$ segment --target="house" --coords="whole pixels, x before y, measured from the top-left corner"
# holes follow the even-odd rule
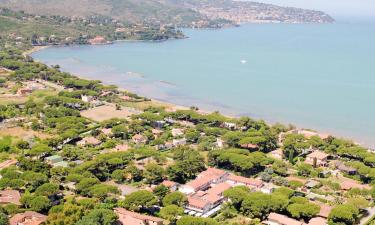
[[[88,40],[89,44],[94,45],[108,44],[109,43],[104,37],[100,36],[96,36],[95,38],[91,39]]]
[[[216,146],[219,148],[224,148],[225,144],[225,140],[224,142],[221,138],[217,138],[216,141]]]
[[[153,122],[152,126],[157,129],[162,129],[166,123],[166,121],[156,121],[154,122]]]
[[[94,97],[92,96],[82,95],[81,98],[82,101],[88,103],[92,102],[94,99]]]
[[[319,201],[315,201],[317,202],[313,202],[320,206],[320,211],[318,215],[320,217],[325,218],[327,219],[330,213],[333,208],[332,206],[322,203],[319,202]]]
[[[339,161],[335,161],[335,168],[342,172],[347,174],[350,175],[354,175],[358,172],[357,171],[355,168],[348,166],[345,165],[344,162]]]
[[[141,214],[129,211],[123,208],[115,208],[114,211],[118,216],[118,223],[122,225],[163,225],[164,221],[163,220],[159,218]]]
[[[188,196],[188,202],[186,208],[189,212],[193,211],[195,213],[199,213],[199,215],[205,214],[205,213],[209,212],[212,208],[212,206],[210,202],[199,198],[198,197],[194,197]]]
[[[21,88],[17,90],[17,95],[22,96],[24,96],[28,94],[32,93],[32,89],[28,88]]]
[[[228,122],[224,122],[223,124],[223,128],[224,127],[228,129],[233,130],[237,128],[237,125],[234,123]]]
[[[21,195],[19,191],[13,190],[2,190],[4,191],[0,191],[0,204],[10,204],[21,205],[20,201],[21,197]]]
[[[115,146],[115,151],[119,152],[126,151],[130,148],[129,147],[128,144],[119,144]]]
[[[248,143],[246,144],[241,144],[241,147],[247,149],[251,150],[255,150],[259,148],[259,146],[255,144]]]
[[[270,183],[267,183],[263,185],[260,189],[261,192],[267,194],[272,194],[276,188],[274,184]]]
[[[177,191],[177,190],[179,186],[179,184],[175,182],[167,180],[164,180],[161,184],[168,188],[169,188],[169,190],[173,192],[176,191]]]
[[[86,137],[81,140],[82,141],[77,142],[77,145],[81,147],[86,146],[96,146],[101,144],[102,142],[99,140],[93,137]]]
[[[184,135],[184,131],[181,129],[177,128],[173,128],[171,132],[173,137],[176,137]]]
[[[147,137],[144,136],[140,134],[137,134],[133,136],[132,139],[134,143],[139,144],[145,144],[147,141]]]
[[[304,225],[304,223],[281,214],[275,213],[270,213],[266,222],[265,220],[263,223],[269,225]]]
[[[248,178],[231,174],[232,175],[229,175],[228,179],[227,183],[228,182],[234,185],[234,186],[238,186],[243,185],[247,186],[251,188],[260,189],[263,185],[263,181],[262,181],[259,179]]]
[[[305,163],[318,167],[323,167],[328,165],[328,159],[329,155],[321,151],[319,151],[317,150],[307,155],[306,158]]]
[[[50,165],[52,165],[59,162],[63,161],[63,158],[61,156],[57,155],[52,155],[54,156],[50,156],[45,158],[45,162]]]
[[[317,181],[313,180],[308,180],[305,184],[304,186],[307,188],[311,189],[317,187],[321,185],[321,183]]]
[[[0,170],[7,168],[13,165],[17,164],[18,161],[16,160],[7,160],[1,163],[0,164]]]
[[[15,214],[14,216],[10,218],[9,223],[11,225],[38,225],[45,222],[47,220],[47,216],[44,215],[33,211],[25,211],[27,212]]]
[[[283,159],[283,150],[280,148],[279,148],[275,150],[270,152],[271,153],[269,153],[271,157],[281,160]]]
[[[153,134],[155,139],[159,138],[163,132],[162,130],[158,129],[152,129],[152,134]]]
[[[310,219],[309,223],[306,225],[327,225],[328,223],[327,224],[327,219],[325,219],[321,217],[317,217]]]
[[[105,135],[108,136],[112,136],[113,134],[112,129],[110,128],[103,128],[102,130],[101,128],[101,132]]]
[[[181,186],[179,190],[183,193],[187,194],[191,194],[200,190],[205,190],[209,188],[210,188],[211,184],[216,184],[220,183],[225,182],[227,178],[229,175],[229,173],[223,170],[218,169],[214,168],[209,168],[205,171],[204,171],[198,175],[196,179],[189,182],[182,186]]]
[[[175,139],[172,141],[173,145],[173,146],[178,147],[176,146],[186,145],[187,143],[187,142],[186,138],[181,138],[183,139]]]

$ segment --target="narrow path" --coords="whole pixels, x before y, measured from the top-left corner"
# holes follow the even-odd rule
[[[375,214],[375,207],[371,207],[373,208],[369,208],[368,211],[368,216],[364,217],[360,220],[360,225],[365,225],[368,221],[369,223],[369,221]]]

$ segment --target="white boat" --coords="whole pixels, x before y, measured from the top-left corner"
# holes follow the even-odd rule
[[[248,62],[246,60],[242,60],[240,61],[242,64],[246,64]]]

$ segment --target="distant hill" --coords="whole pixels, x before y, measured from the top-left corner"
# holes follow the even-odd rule
[[[214,24],[221,24],[249,22],[265,22],[318,23],[334,22],[332,18],[323,12],[276,6],[268,4],[227,0],[0,0],[0,7],[7,7],[14,10],[22,10],[30,13],[42,15],[85,16],[100,15],[109,17],[130,23],[155,23],[172,24],[182,26],[207,26]]]

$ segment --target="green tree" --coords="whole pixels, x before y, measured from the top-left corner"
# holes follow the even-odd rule
[[[7,215],[3,214],[5,213],[0,212],[0,225],[8,225],[9,223]]]
[[[164,206],[172,205],[176,205],[181,207],[185,205],[187,202],[187,197],[182,193],[178,191],[167,194],[163,199],[163,201],[162,201]]]
[[[168,187],[167,187],[164,185],[157,185],[159,186],[155,187],[153,191],[156,196],[160,199],[162,199],[170,192]]]
[[[161,208],[160,212],[160,216],[164,219],[169,221],[171,225],[172,224],[175,224],[177,220],[177,218],[184,215],[184,209],[176,205],[168,205],[168,206]]]
[[[355,222],[358,218],[359,214],[359,210],[355,206],[348,204],[341,204],[343,205],[338,205],[333,208],[330,213],[328,219],[330,223],[334,224],[351,225],[355,223]]]
[[[118,217],[113,211],[114,210],[104,209],[95,209],[91,211],[79,221],[75,224],[78,225],[89,225],[87,224],[94,225],[112,225],[116,224],[116,219],[117,221]]]
[[[209,218],[203,218],[188,216],[183,216],[182,218],[177,221],[177,225],[219,225],[219,223],[213,219]]]
[[[37,188],[35,192],[36,195],[46,196],[47,197],[56,194],[59,190],[59,185],[50,183],[45,183]]]
[[[143,190],[139,190],[141,191],[134,192],[126,196],[125,200],[119,203],[120,206],[132,211],[140,211],[141,209],[148,208],[156,204],[157,203],[157,199],[154,194],[148,191]]]
[[[145,176],[147,183],[152,184],[158,183],[162,181],[165,173],[165,170],[160,166],[154,163],[151,163],[145,166],[144,178]]]

